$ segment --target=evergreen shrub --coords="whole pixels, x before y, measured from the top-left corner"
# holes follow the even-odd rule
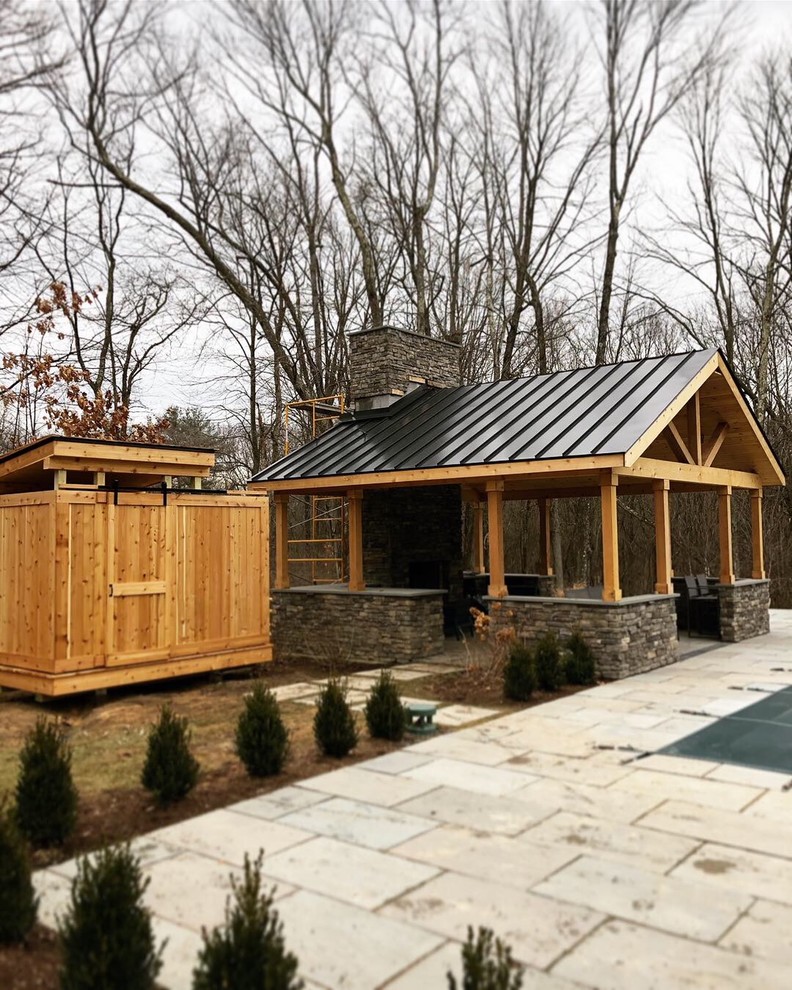
[[[190,732],[186,718],[178,717],[167,703],[161,707],[159,720],[152,725],[149,733],[146,757],[141,776],[142,785],[153,793],[159,805],[164,807],[184,798],[196,784],[200,765],[190,751]]]
[[[564,682],[564,667],[562,663],[560,647],[557,638],[554,633],[549,632],[542,636],[536,645],[534,654],[537,682],[540,689],[547,692],[557,691]]]
[[[27,844],[18,827],[12,811],[0,806],[0,943],[14,943],[23,941],[36,921],[38,902],[32,885],[30,856]]]
[[[63,955],[60,990],[152,990],[161,966],[162,947],[156,949],[150,914],[141,901],[149,881],[143,879],[139,862],[126,845],[105,849],[79,861],[77,873],[72,885],[71,902],[59,926]]]
[[[289,733],[283,721],[275,695],[262,682],[256,682],[252,692],[245,700],[245,706],[238,720],[235,739],[236,751],[251,777],[264,777],[281,773],[289,751]]]
[[[298,962],[295,956],[286,950],[282,924],[273,905],[273,893],[262,893],[261,867],[262,855],[252,864],[245,856],[244,877],[241,884],[232,876],[233,906],[230,897],[226,907],[224,928],[216,928],[210,933],[203,931],[203,943],[193,975],[193,990],[299,990],[304,985],[296,977]]]
[[[499,939],[495,939],[491,929],[480,927],[475,938],[472,927],[468,927],[467,941],[462,949],[463,975],[461,988],[450,971],[447,975],[448,983],[448,990],[520,990],[523,984],[523,967],[513,961],[510,948]]]
[[[329,680],[317,699],[317,707],[314,719],[314,735],[317,745],[325,755],[338,758],[345,756],[354,748],[358,741],[358,735],[354,716],[346,700],[346,690],[337,680]]]
[[[593,685],[596,681],[596,668],[594,655],[589,645],[579,633],[574,633],[567,641],[566,679],[569,684],[578,685]]]
[[[62,844],[72,833],[76,824],[78,795],[71,774],[71,751],[66,741],[65,729],[56,722],[40,716],[24,741],[20,756],[20,764],[16,787],[16,819],[20,830],[35,847],[48,847]]]
[[[524,643],[516,643],[511,646],[504,668],[503,676],[505,697],[517,701],[528,701],[536,687],[536,675],[534,657],[530,649]]]
[[[398,741],[403,738],[406,724],[406,715],[397,686],[392,676],[387,671],[383,671],[372,687],[367,700],[364,713],[370,737]]]

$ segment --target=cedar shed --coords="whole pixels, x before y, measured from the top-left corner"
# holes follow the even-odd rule
[[[209,475],[215,459],[212,450],[49,436],[0,457],[0,685],[52,696],[270,661],[268,552],[269,522],[267,498],[250,492],[202,491],[201,479]],[[188,487],[173,488],[173,478],[188,478]]]

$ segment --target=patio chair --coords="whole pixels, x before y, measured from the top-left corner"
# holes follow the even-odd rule
[[[720,620],[719,599],[717,594],[711,592],[706,576],[700,575],[695,577],[689,576],[685,578],[685,584],[687,601],[688,635],[694,634],[709,638],[720,638]]]

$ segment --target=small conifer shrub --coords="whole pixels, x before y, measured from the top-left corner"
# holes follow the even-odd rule
[[[273,893],[262,892],[261,869],[261,852],[253,864],[245,856],[244,877],[240,884],[232,875],[233,905],[230,898],[226,905],[225,926],[208,933],[203,929],[203,943],[193,975],[193,990],[299,990],[304,985],[296,977],[298,962],[295,956],[286,949],[282,924],[273,905]]]
[[[63,955],[60,988],[64,990],[96,990],[100,988],[122,988],[126,990],[152,990],[161,966],[162,947],[156,948],[149,911],[143,906],[142,899],[149,880],[143,880],[139,862],[126,845],[103,850],[78,862],[77,874],[72,885],[71,901],[59,926]]]
[[[560,647],[556,635],[550,632],[545,634],[536,644],[534,656],[538,687],[543,691],[549,692],[556,691],[561,687],[564,679],[564,667],[562,663]]]
[[[314,719],[314,736],[318,746],[325,755],[338,758],[345,756],[354,748],[358,741],[358,735],[354,716],[347,702],[345,689],[337,680],[329,680],[317,699],[317,707]]]
[[[153,793],[160,806],[166,806],[184,798],[195,785],[198,777],[199,764],[190,751],[190,733],[186,719],[176,715],[169,704],[162,706],[158,721],[152,725],[149,733],[146,757],[141,776],[142,785]]]
[[[367,700],[364,713],[370,737],[398,741],[402,739],[405,731],[406,719],[405,711],[394,678],[386,671],[382,671],[379,677],[372,687]]]
[[[594,655],[589,645],[579,633],[574,633],[567,641],[566,679],[569,684],[578,685],[590,685],[596,683],[596,668]]]
[[[536,674],[533,653],[524,643],[516,643],[511,646],[504,669],[504,694],[506,698],[518,701],[528,701],[536,687]]]
[[[76,823],[78,798],[71,771],[71,751],[67,744],[64,729],[56,722],[39,716],[34,727],[28,734],[21,750],[19,772],[16,785],[16,819],[20,830],[35,847],[48,847],[62,844],[72,833]]]
[[[0,806],[0,943],[13,943],[23,941],[36,921],[38,900],[35,896],[31,878],[31,864],[27,845],[10,810]]]
[[[238,719],[235,741],[237,754],[252,777],[264,777],[277,774],[282,771],[289,749],[289,734],[281,716],[276,696],[260,681],[255,684],[252,692],[245,700],[245,707]]]
[[[523,967],[513,961],[510,948],[499,939],[495,939],[492,930],[480,926],[475,938],[472,927],[468,927],[467,941],[462,949],[463,975],[460,987],[450,970],[447,975],[448,983],[448,990],[521,990],[523,983]]]

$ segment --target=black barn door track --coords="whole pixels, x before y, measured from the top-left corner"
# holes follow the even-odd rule
[[[733,714],[721,718],[709,725],[658,751],[662,754],[731,764],[784,773],[792,773],[792,686],[788,686]]]

